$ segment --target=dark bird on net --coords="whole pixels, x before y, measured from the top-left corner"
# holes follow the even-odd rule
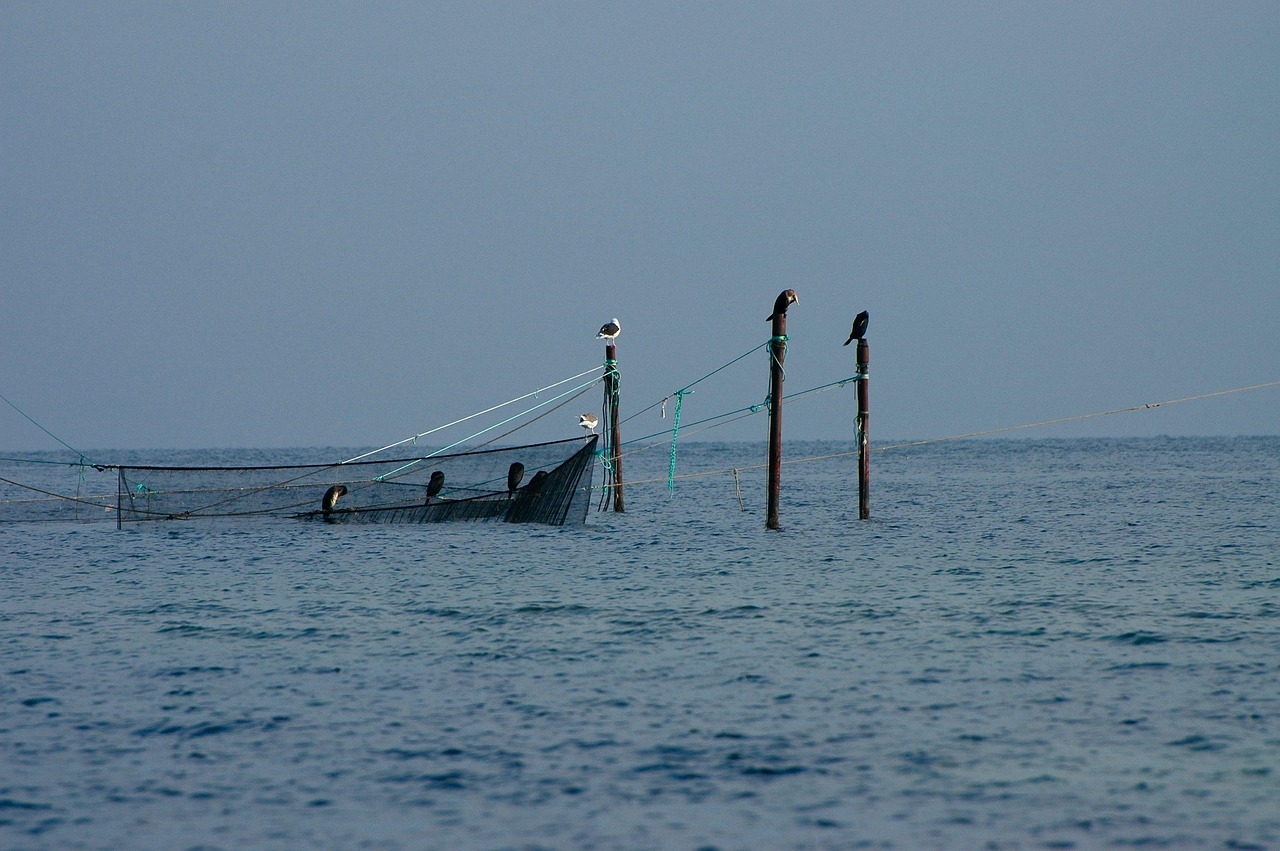
[[[597,339],[604,339],[608,341],[613,342],[620,333],[621,327],[618,318],[614,317],[612,320],[601,327],[597,335]]]
[[[430,501],[442,491],[445,481],[445,477],[443,471],[437,470],[432,473],[428,483],[426,500],[424,504],[430,504]]]
[[[345,485],[334,485],[327,490],[322,499],[322,510],[326,515],[332,512],[341,496],[345,495],[349,491]]]
[[[509,500],[513,497],[515,492],[524,476],[525,468],[522,463],[517,461],[512,463],[509,468],[507,480],[508,492]]]
[[[543,470],[539,470],[534,475],[524,490],[530,494],[535,494],[541,489],[548,475],[547,471]]]
[[[858,314],[854,319],[850,336],[843,345],[847,346],[855,339],[860,340],[864,339],[869,321],[869,312],[864,310]]]
[[[780,294],[775,302],[773,313],[766,318],[767,321],[773,320],[777,316],[786,314],[788,308],[791,304],[798,303],[798,296],[793,289],[787,289]]]

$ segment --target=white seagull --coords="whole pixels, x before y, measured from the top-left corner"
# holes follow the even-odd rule
[[[620,333],[621,327],[618,318],[614,317],[612,320],[601,327],[597,335],[597,339],[603,339],[613,342]]]
[[[590,413],[579,414],[579,425],[594,435],[598,422],[598,417]]]

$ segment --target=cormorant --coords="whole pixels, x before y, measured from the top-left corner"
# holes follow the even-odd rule
[[[798,296],[793,289],[787,289],[780,294],[775,302],[773,313],[766,318],[767,321],[772,321],[777,315],[785,315],[789,306],[794,303],[798,303]]]
[[[843,345],[848,346],[854,339],[861,340],[865,337],[869,319],[869,312],[864,310],[858,314],[854,319],[850,336]]]

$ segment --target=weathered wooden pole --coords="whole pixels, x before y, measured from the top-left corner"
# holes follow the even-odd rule
[[[624,513],[624,491],[619,413],[620,395],[620,378],[617,368],[616,344],[612,342],[606,343],[605,356],[606,364],[605,385],[606,403],[609,416],[609,443],[610,455],[609,462],[611,471],[613,498],[613,512]]]
[[[798,302],[798,297],[794,291],[789,289],[782,292],[775,301],[773,313],[768,317],[772,322],[772,335],[769,345],[770,356],[769,435],[767,484],[767,505],[766,528],[772,530],[780,529],[778,514],[780,490],[780,476],[782,445],[782,416],[784,371],[783,366],[787,344],[786,327],[786,311],[790,304]]]
[[[869,438],[868,434],[869,416],[869,347],[865,338],[859,338],[857,349],[857,392],[858,410],[856,424],[856,435],[859,447],[859,517],[862,521],[870,518],[869,486]]]

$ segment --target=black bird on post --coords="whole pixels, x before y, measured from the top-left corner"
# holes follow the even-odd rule
[[[508,498],[512,499],[524,475],[525,468],[522,463],[517,461],[512,463],[509,468],[507,481],[508,489]]]
[[[779,294],[774,305],[773,312],[770,316],[766,317],[766,321],[772,320],[776,317],[785,317],[788,307],[792,304],[798,303],[798,296],[793,289],[788,289]]]
[[[864,310],[855,317],[850,335],[843,345],[846,346],[855,340],[860,340],[864,339],[867,329],[869,320],[869,312]]]

